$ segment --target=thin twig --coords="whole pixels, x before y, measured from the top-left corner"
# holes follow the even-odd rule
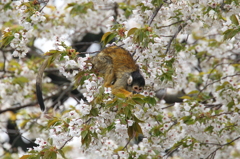
[[[208,87],[208,86],[221,81],[222,80],[229,77],[239,76],[240,74],[240,73],[237,73],[237,74],[226,76],[218,80],[216,80],[204,86],[204,88],[200,90],[200,91],[197,96],[199,96],[203,91],[204,90]]]
[[[167,48],[165,52],[165,54],[167,54],[170,48],[172,42],[176,37],[181,30],[188,24],[186,23],[183,24],[179,26],[177,31],[172,37],[169,42],[167,46]]]
[[[207,77],[207,81],[206,81],[205,85],[207,85],[208,81],[209,80],[211,75],[215,69],[219,66],[227,64],[229,65],[234,64],[238,64],[236,63],[222,63],[215,65],[211,70]]]
[[[68,93],[72,90],[73,84],[70,84],[67,89],[64,89],[60,94],[57,99],[56,99],[52,105],[54,106],[55,105],[61,100],[63,96],[66,96],[64,95]]]
[[[123,148],[122,150],[127,149],[127,147],[132,139],[134,137],[130,138],[129,138],[128,142],[126,144]]]
[[[37,100],[36,102],[26,104],[26,105],[19,106],[15,107],[11,107],[3,110],[0,110],[0,114],[4,113],[8,111],[14,111],[27,107],[32,107],[38,105],[38,104]],[[54,96],[56,95],[55,93],[55,95],[45,98],[44,101],[50,99]]]
[[[93,43],[99,44],[99,42],[78,42],[73,44],[71,45],[73,46],[84,45],[88,45],[95,44]]]
[[[15,111],[23,108],[28,107],[36,106],[38,103],[39,102],[35,102],[31,103],[24,105],[16,107],[12,107],[2,110],[0,110],[0,114],[4,113],[8,111]]]
[[[152,23],[158,12],[163,5],[163,2],[159,7],[155,8],[154,12],[153,13],[148,22],[148,26],[150,26]]]
[[[158,27],[158,29],[166,27],[170,27],[171,26],[185,21],[181,20],[176,22],[175,22],[168,25],[166,25]]]
[[[162,157],[167,156],[167,158],[181,146],[177,146],[176,148],[171,151],[168,152]]]
[[[44,5],[39,11],[39,12],[43,12],[42,11],[46,6],[48,4],[49,0],[45,0],[47,1],[44,1]]]
[[[102,51],[96,51],[92,52],[81,52],[78,54],[93,54],[101,52]]]
[[[219,147],[215,149],[212,153],[207,156],[207,158],[211,158],[214,157],[217,151],[218,150],[227,145],[229,145],[239,139],[240,139],[240,136],[236,138],[231,141],[224,144],[219,144]],[[204,143],[207,144],[216,145],[218,144],[210,143]]]
[[[60,150],[71,140],[74,138],[72,137],[66,141],[65,142],[59,149]]]
[[[175,105],[175,103],[171,104],[168,105],[168,106],[161,108],[164,109],[171,107]]]
[[[59,72],[59,68],[47,68],[49,69],[45,69],[44,72],[47,73],[55,72]],[[75,70],[79,70],[79,68],[75,67],[73,68],[71,68],[65,69],[66,72]]]

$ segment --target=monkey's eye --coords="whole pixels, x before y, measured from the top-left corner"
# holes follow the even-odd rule
[[[136,86],[132,89],[137,90],[138,90],[140,89]]]
[[[142,88],[139,88],[139,91],[142,91]]]

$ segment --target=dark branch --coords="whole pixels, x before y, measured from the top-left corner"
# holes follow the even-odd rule
[[[211,158],[215,156],[216,152],[223,147],[227,145],[229,145],[239,139],[240,139],[240,136],[236,138],[231,141],[224,144],[220,144],[210,143],[202,143],[205,144],[214,145],[218,145],[219,147],[214,150],[208,157],[207,155],[207,158]]]
[[[158,12],[163,5],[163,2],[159,7],[155,8],[155,9],[153,13],[148,22],[149,27],[152,23]]]
[[[71,140],[74,138],[72,137],[66,141],[59,149],[60,150]]]
[[[165,54],[167,54],[170,48],[172,42],[176,37],[181,30],[188,24],[186,23],[183,24],[179,26],[177,31],[172,37],[169,42],[167,46],[167,48],[165,52]]]
[[[37,106],[38,104],[37,100],[36,102],[30,103],[20,106],[11,107],[3,110],[0,110],[0,114],[4,113],[8,111],[15,111],[23,108]],[[51,99],[53,96],[56,96],[54,95],[52,96],[50,96],[44,99],[44,101]]]
[[[240,74],[240,73],[237,73],[237,74],[226,76],[218,80],[216,80],[204,86],[203,90],[202,88],[201,90],[198,94],[197,96],[199,96],[203,91],[204,90],[209,86],[215,83],[219,82],[224,79],[230,77],[239,76]]]
[[[49,0],[45,0],[47,1],[44,1],[44,5],[39,11],[39,12],[43,12],[42,11],[46,6],[48,4]]]
[[[81,52],[78,54],[93,54],[101,52],[102,51],[96,51],[92,52]]]

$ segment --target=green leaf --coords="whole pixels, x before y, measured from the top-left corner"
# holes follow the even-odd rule
[[[208,131],[209,132],[213,132],[214,127],[212,126],[207,126],[209,127],[205,128],[204,132],[205,130],[205,132]]]
[[[116,33],[108,32],[104,34],[101,39],[101,41],[105,46],[107,44],[116,37]]]
[[[11,1],[7,3],[3,6],[4,11],[7,11],[8,9],[12,10],[13,8],[11,6],[12,1]],[[2,5],[2,4],[1,3],[1,5]]]
[[[54,61],[58,55],[59,54],[54,54],[48,58],[47,62],[47,66],[50,66]]]
[[[18,84],[23,88],[25,83],[28,83],[29,82],[28,78],[21,76],[22,77],[17,77],[13,79],[12,83],[14,84]]]
[[[90,135],[88,132],[84,138],[82,138],[81,142],[82,140],[82,144],[85,144],[88,148],[90,144],[92,139],[91,135]]]
[[[230,29],[226,30],[223,34],[224,34],[224,39],[227,40],[225,39],[230,39],[234,37],[236,34],[240,32],[240,28],[236,29]]]
[[[85,136],[87,136],[89,131],[87,130],[85,130],[81,132],[81,135],[83,139],[87,137]]]
[[[192,100],[191,99],[193,98],[189,96],[183,96],[179,98],[184,99]]]
[[[188,95],[194,94],[198,94],[200,92],[197,90],[195,90],[190,92],[189,91]]]
[[[43,54],[47,56],[53,56],[51,55],[58,53],[62,53],[58,50],[50,50],[47,52]]]
[[[107,129],[108,132],[115,128],[114,124],[112,124],[108,126]]]
[[[143,134],[142,130],[140,126],[137,122],[134,122],[133,124],[133,128],[136,133],[136,137],[138,137],[139,134]]]
[[[57,122],[61,121],[57,118],[55,118],[53,119],[48,121],[48,125],[47,126],[48,128],[52,126],[53,124],[54,126]]]
[[[54,151],[46,151],[44,154],[43,159],[57,159],[57,153]]]
[[[230,20],[231,18],[232,23],[238,26],[239,24],[239,22],[236,16],[237,15],[232,14],[234,15],[231,15]]]
[[[124,113],[126,116],[127,117],[131,117],[132,114],[131,109],[128,105],[124,107],[123,106],[124,112]]]
[[[93,108],[90,110],[90,114],[93,116],[98,116],[98,112],[99,113],[97,108]]]
[[[133,138],[134,133],[133,126],[129,126],[128,129],[128,135],[130,139]]]
[[[140,104],[144,104],[146,102],[141,98],[137,98],[133,97],[132,99],[135,103]]]
[[[133,34],[135,33],[135,31],[139,28],[132,28],[128,31],[127,36],[128,37]]]
[[[73,17],[74,16],[81,14],[86,14],[88,10],[88,9],[92,9],[93,11],[93,2],[86,2],[88,3],[83,3],[79,4],[75,3],[70,3],[64,8],[66,9],[71,8],[70,13]]]
[[[134,115],[133,116],[133,120],[138,123],[143,123],[145,122],[139,119]]]
[[[66,159],[64,152],[60,149],[58,149],[58,151],[62,158]]]
[[[115,97],[114,99],[107,102],[106,105],[108,107],[116,106],[118,101],[117,97],[116,99]]]
[[[24,121],[20,123],[19,126],[19,127],[23,129],[23,127],[24,129],[26,125],[30,123],[29,122],[32,120],[28,119],[24,119],[26,120],[22,120]]]
[[[191,125],[195,123],[196,122],[193,118],[192,120],[192,116],[186,116],[182,117],[183,122],[188,125]]]
[[[119,98],[126,99],[126,97],[124,93],[117,93],[115,96]]]
[[[9,45],[14,38],[14,37],[10,32],[5,34],[4,35],[1,41],[1,48],[3,48]]]
[[[227,104],[228,109],[231,110],[231,109],[235,104],[233,100]]]
[[[101,41],[104,41],[107,37],[108,36],[113,33],[111,32],[107,32],[102,36]]]
[[[153,97],[147,96],[144,100],[145,102],[151,104],[152,105],[156,105],[156,99]]]
[[[159,6],[163,4],[163,0],[152,0],[152,2],[151,3],[155,6]]]

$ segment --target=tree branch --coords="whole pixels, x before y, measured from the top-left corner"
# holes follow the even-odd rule
[[[218,80],[216,80],[204,86],[204,88],[200,90],[200,91],[197,96],[199,96],[203,91],[204,90],[208,87],[208,86],[221,81],[222,80],[229,77],[239,76],[240,74],[240,73],[236,73],[238,74],[230,75],[226,76]]]
[[[0,110],[0,114],[4,113],[8,111],[14,111],[27,107],[32,107],[38,105],[38,104],[37,100],[36,102],[30,103],[20,106],[11,107],[3,110]],[[56,94],[52,96],[50,96],[44,99],[44,101],[50,99],[54,96],[56,95]]]
[[[52,105],[54,106],[55,105],[61,100],[63,96],[72,90],[73,84],[70,84],[67,89],[65,89],[62,91],[61,92],[57,99],[56,99]]]
[[[65,142],[59,149],[60,150],[71,140],[74,138],[72,137],[66,141]]]
[[[177,31],[172,37],[169,42],[167,46],[167,48],[165,52],[165,54],[167,54],[170,48],[172,42],[176,37],[181,30],[188,24],[186,23],[183,24],[179,26]]]
[[[202,143],[204,144],[217,145],[219,145],[219,147],[214,150],[211,154],[207,156],[207,159],[209,158],[213,158],[215,155],[217,151],[218,150],[225,146],[230,144],[234,142],[239,139],[240,139],[240,136],[236,138],[231,141],[221,145],[222,144],[208,143]]]
[[[238,64],[236,63],[222,63],[218,64],[213,67],[208,75],[207,80],[205,84],[206,86],[208,82],[208,80],[209,80],[211,75],[215,69],[219,66],[227,64],[229,65],[234,64]]]
[[[44,1],[44,5],[39,11],[39,12],[43,12],[42,11],[46,6],[48,4],[49,0],[45,0],[47,1]],[[41,3],[40,1],[39,3]]]
[[[93,54],[101,52],[102,51],[96,51],[92,52],[81,52],[78,54]]]
[[[158,12],[163,5],[163,2],[161,5],[156,8],[155,9],[153,13],[148,22],[148,26],[150,26],[152,23]]]

